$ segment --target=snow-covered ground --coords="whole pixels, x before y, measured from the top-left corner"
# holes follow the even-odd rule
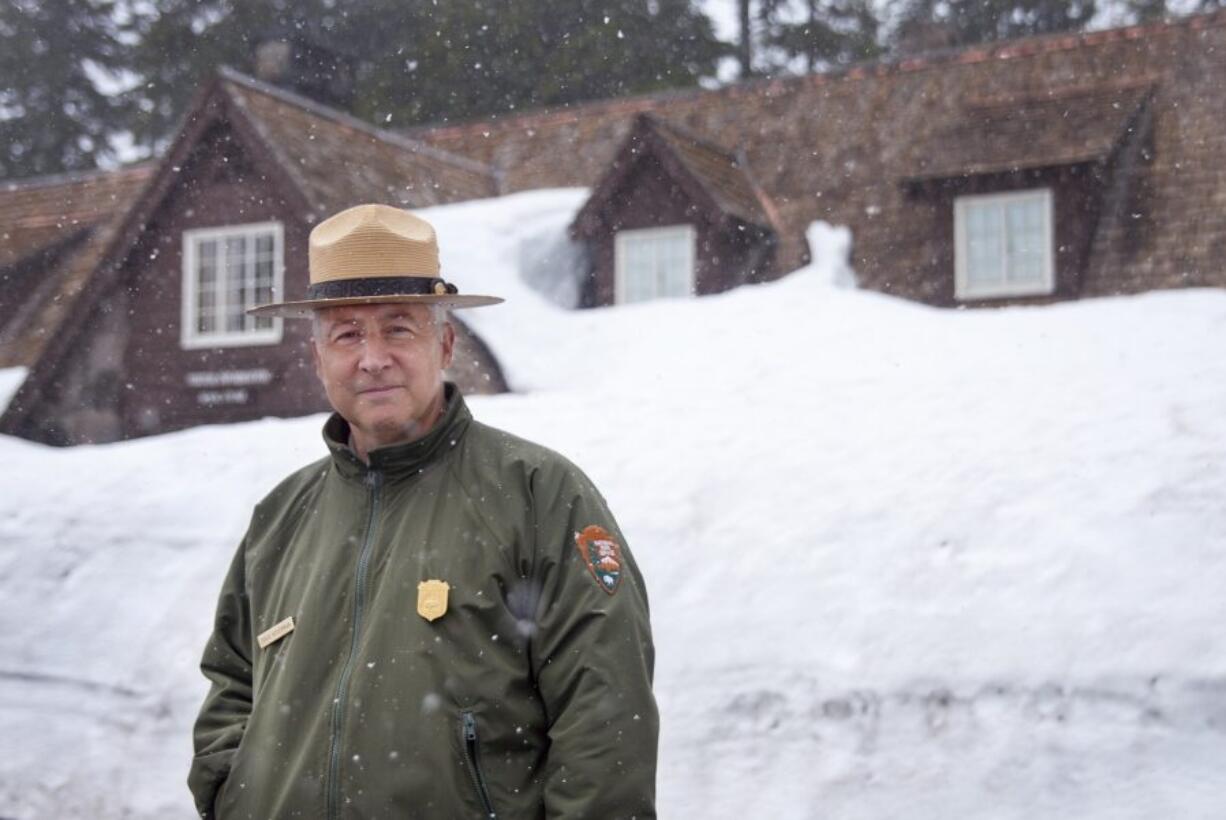
[[[841,232],[814,231],[820,265],[772,284],[701,299],[567,313],[534,294],[517,277],[518,260],[559,239],[584,192],[562,190],[434,209],[447,274],[465,291],[506,294],[509,303],[464,315],[499,354],[518,393],[470,401],[478,418],[555,447],[582,465],[606,493],[648,578],[658,652],[657,689],[663,723],[659,799],[663,818],[1028,818],[1222,818],[1226,800],[1226,364],[1226,292],[1187,290],[1030,309],[941,311],[836,286]],[[205,687],[195,667],[209,625],[215,592],[254,502],[288,471],[323,454],[317,417],[204,428],[121,444],[58,450],[0,438],[0,818],[188,818],[189,726]]]
[[[27,369],[23,367],[0,369],[0,413],[3,413],[12,397],[16,392],[27,375]]]

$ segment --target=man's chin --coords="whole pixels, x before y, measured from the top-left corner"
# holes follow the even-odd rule
[[[362,426],[370,439],[375,442],[375,446],[385,446],[411,440],[420,436],[420,423],[415,419],[409,419],[390,417],[375,417],[364,421]]]

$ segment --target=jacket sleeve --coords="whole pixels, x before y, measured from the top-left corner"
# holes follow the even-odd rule
[[[652,687],[654,657],[646,592],[641,575],[604,500],[581,472],[572,467],[559,473],[538,478],[534,492],[537,557],[535,576],[541,586],[532,651],[533,672],[546,710],[550,743],[542,769],[546,817],[599,820],[654,818],[658,717]],[[617,547],[604,546],[606,556],[617,564],[615,583],[600,578],[578,543],[580,534],[596,532],[598,527]],[[595,556],[595,547],[588,543],[588,554]]]
[[[196,720],[193,733],[194,753],[187,781],[200,817],[212,820],[215,797],[231,768],[231,762],[242,739],[252,707],[252,669],[251,618],[246,585],[245,569],[247,540],[245,538],[233,560],[219,596],[213,631],[203,653],[201,669],[211,686]]]

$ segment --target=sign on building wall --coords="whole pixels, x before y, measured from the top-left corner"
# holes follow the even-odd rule
[[[251,399],[250,387],[269,385],[272,381],[272,372],[265,368],[217,371],[199,371],[186,373],[185,382],[189,388],[197,389],[196,402],[202,406],[237,405],[248,404]]]

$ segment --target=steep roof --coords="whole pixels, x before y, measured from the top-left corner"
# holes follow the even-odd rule
[[[290,92],[260,82],[227,68],[219,72],[220,86],[237,111],[242,113],[318,215],[328,214],[360,202],[381,202],[423,208],[455,200],[487,197],[497,194],[497,178],[488,166],[370,124]]]
[[[6,267],[64,239],[68,233],[97,226],[101,222],[111,220],[130,203],[153,171],[153,166],[147,163],[113,171],[99,171],[51,176],[0,184],[0,267]]]
[[[48,339],[54,336],[83,286],[101,252],[113,238],[125,214],[154,173],[155,165],[147,163],[117,170],[55,176],[0,185],[0,283],[17,290],[4,295],[13,301],[0,320],[0,367],[31,364],[40,355]]]
[[[665,119],[648,115],[640,115],[684,167],[724,213],[731,215],[746,223],[766,228],[772,227],[769,204],[754,182],[743,159],[731,151],[718,146]]]
[[[652,154],[698,204],[718,219],[730,218],[766,230],[774,230],[774,222],[769,202],[754,183],[741,157],[655,115],[639,114],[632,129],[611,163],[608,173],[602,178],[573,222],[575,233],[586,235],[596,229],[600,212],[621,187],[637,161]]]

